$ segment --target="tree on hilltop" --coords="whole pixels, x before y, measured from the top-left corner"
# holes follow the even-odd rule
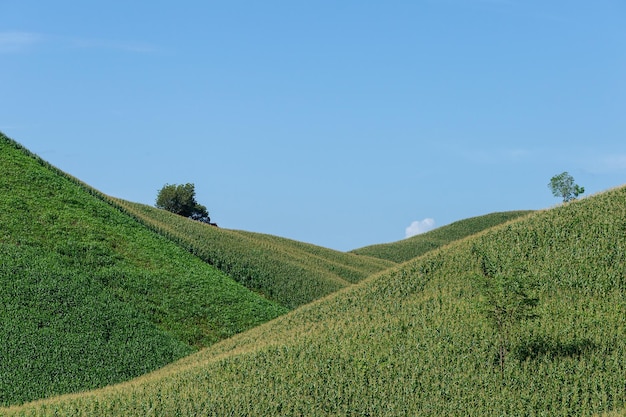
[[[206,223],[210,223],[210,218],[206,207],[198,203],[195,198],[195,184],[188,183],[183,185],[169,184],[165,184],[158,194],[156,201],[156,208],[164,209],[173,213],[199,221]]]
[[[578,197],[579,195],[584,193],[584,188],[574,183],[574,179],[568,172],[564,172],[551,178],[550,182],[548,186],[551,190],[554,196],[563,198],[563,202],[568,202]]]

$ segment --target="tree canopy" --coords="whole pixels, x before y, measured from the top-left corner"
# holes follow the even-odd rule
[[[188,183],[183,185],[169,184],[165,184],[158,194],[156,201],[156,207],[163,209],[182,216],[207,223],[210,223],[210,218],[206,207],[198,203],[195,198],[195,184]]]
[[[574,179],[568,172],[564,172],[551,178],[550,182],[548,186],[551,190],[554,196],[563,198],[563,202],[567,202],[572,200],[578,197],[579,195],[584,193],[584,188],[574,183]]]

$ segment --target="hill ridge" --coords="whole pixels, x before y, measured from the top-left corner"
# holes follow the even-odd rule
[[[358,281],[393,264],[388,261],[354,255],[280,237],[250,232],[211,227],[147,205],[125,201],[120,199],[112,199],[117,206],[149,227],[181,245],[187,250],[226,273],[245,286],[291,309],[310,302]]]
[[[467,237],[500,224],[519,218],[533,212],[529,210],[518,210],[516,211],[495,212],[484,215],[467,218],[437,228],[428,232],[394,242],[370,245],[349,251],[356,254],[366,255],[399,263],[405,262],[429,251],[443,246],[453,241]]]
[[[210,347],[135,382],[78,397],[59,399],[35,405],[12,410],[23,413],[79,410],[77,414],[100,412],[111,415],[173,414],[284,415],[338,415],[365,414],[385,416],[410,415],[580,415],[584,416],[623,409],[626,399],[623,387],[624,357],[626,353],[626,275],[626,188],[622,188],[531,215],[441,248],[370,277],[360,283],[299,308],[272,321]],[[536,280],[540,317],[519,327],[503,377],[494,364],[496,335],[475,306],[479,296],[471,281],[481,266],[471,251],[475,245],[491,255],[505,274],[522,274]]]
[[[0,404],[17,403],[64,392],[89,389],[140,375],[160,367],[195,350],[284,313],[285,309],[254,294],[221,273],[114,208],[97,192],[76,179],[63,173],[16,142],[0,134],[0,253],[0,333],[3,343],[0,347]]]

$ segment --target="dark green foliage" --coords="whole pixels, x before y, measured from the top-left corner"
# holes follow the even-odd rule
[[[584,188],[574,183],[574,179],[568,172],[564,172],[551,178],[551,180],[548,186],[551,190],[554,196],[562,198],[565,203],[577,198],[580,195],[584,193]]]
[[[480,309],[495,329],[498,337],[498,351],[500,371],[504,374],[505,359],[507,352],[510,348],[510,341],[514,336],[513,332],[521,321],[538,317],[534,312],[539,300],[529,295],[530,283],[516,275],[506,275],[498,263],[475,246],[472,251],[480,259],[480,273],[476,274],[476,281],[482,297]]]
[[[487,229],[506,222],[531,213],[531,211],[508,211],[488,214],[458,221],[438,228],[426,233],[392,243],[373,245],[351,251],[353,253],[384,259],[399,263],[404,262],[417,257],[427,252],[438,248],[455,241],[480,232]]]
[[[210,222],[209,214],[205,206],[198,203],[195,198],[195,185],[190,183],[177,185],[175,184],[166,184],[159,192],[156,201],[156,207],[184,217],[187,217],[207,223]]]
[[[579,358],[583,355],[592,354],[599,346],[591,340],[587,338],[569,340],[565,342],[540,335],[536,335],[533,339],[520,341],[518,342],[513,351],[515,358],[520,361],[539,360],[539,359],[552,360],[559,358]]]
[[[131,378],[163,366],[201,347],[206,346],[282,314],[285,309],[262,298],[111,206],[101,194],[60,171],[0,134],[0,331],[0,404],[18,403],[56,394],[99,387]]]
[[[95,388],[135,377],[160,367],[190,353],[192,349],[187,345],[165,333],[132,306],[119,300],[116,295],[87,273],[66,265],[63,257],[50,253],[45,256],[37,248],[1,243],[0,248],[0,341],[0,404],[18,403],[57,394]]]

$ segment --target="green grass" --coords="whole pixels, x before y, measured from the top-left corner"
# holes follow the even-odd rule
[[[361,280],[392,265],[389,261],[336,251],[309,244],[264,234],[217,228],[176,215],[169,212],[145,205],[116,199],[111,200],[126,212],[156,231],[178,243],[184,248],[223,271],[245,286],[286,307],[291,309],[315,300]]]
[[[90,389],[129,379],[161,367],[192,352],[285,313],[286,309],[255,294],[223,274],[105,202],[102,195],[48,164],[0,133],[0,331],[0,405],[14,404],[63,393]]]
[[[219,273],[188,253],[203,249],[203,245],[176,246],[105,203],[98,194],[31,157],[9,140],[0,139],[1,187],[0,204],[0,303],[1,311],[0,381],[4,405],[126,380],[130,373],[142,374],[182,355],[180,360],[135,379],[97,389],[0,409],[0,416],[107,415],[226,415],[237,416],[296,415],[334,416],[338,415],[557,416],[625,415],[626,401],[626,191],[623,187],[548,210],[532,213],[442,245],[390,269],[381,264],[381,271],[350,285],[348,272],[333,275],[344,288],[274,319],[185,356],[191,346],[180,341],[205,306],[185,300],[192,293],[203,299],[216,287],[203,281]],[[539,300],[537,320],[523,322],[513,335],[503,375],[498,366],[498,337],[479,309],[481,297],[474,280],[481,268],[478,251],[497,263],[499,273],[528,280]],[[324,249],[248,232],[207,229],[216,231],[215,240],[231,239],[259,255],[282,249],[295,259],[297,253],[314,260],[301,260],[301,265],[338,263],[341,269],[360,266],[332,258]],[[167,236],[183,227],[164,218],[156,223]],[[201,332],[208,332],[208,323],[199,319]],[[82,387],[70,386],[76,379]],[[201,238],[192,234],[191,243]]]
[[[626,398],[626,188],[620,188],[546,211],[531,214],[430,252],[269,322],[204,349],[163,369],[132,381],[81,394],[56,398],[1,411],[2,415],[229,415],[234,416],[305,415],[325,416],[348,415],[402,416],[406,415],[487,416],[588,416],[609,412],[624,413]],[[514,335],[503,376],[497,362],[497,336],[479,310],[480,295],[473,283],[481,268],[474,249],[478,248],[498,263],[502,274],[519,275],[534,283],[534,293],[539,299],[538,319],[523,323]]]
[[[507,212],[498,212],[461,220],[425,233],[392,243],[372,245],[350,251],[356,254],[378,258],[395,262],[401,263],[422,255],[427,252],[441,247],[455,241],[477,233],[487,229],[528,214],[533,211],[509,211]]]

